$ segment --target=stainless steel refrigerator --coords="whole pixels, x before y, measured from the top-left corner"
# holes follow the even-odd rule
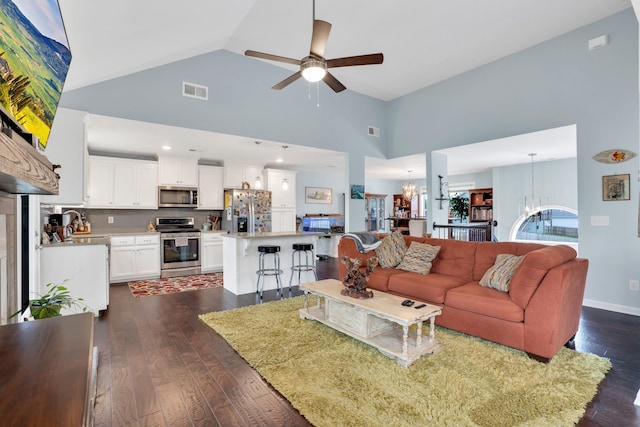
[[[225,209],[222,216],[222,228],[232,233],[248,232],[251,233],[270,232],[272,228],[271,221],[271,192],[266,190],[251,190],[225,189],[224,196]]]

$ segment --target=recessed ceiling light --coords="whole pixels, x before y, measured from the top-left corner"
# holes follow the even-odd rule
[[[163,145],[161,148],[164,150],[171,150],[172,148],[172,147],[167,145]]]
[[[283,159],[281,158],[277,158],[276,161],[278,163],[282,163],[283,161]]]

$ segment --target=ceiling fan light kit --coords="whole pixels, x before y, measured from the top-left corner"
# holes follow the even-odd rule
[[[302,75],[307,81],[312,82],[317,82],[323,79],[327,73],[327,67],[326,62],[322,59],[318,59],[308,56],[303,59],[300,66]]]
[[[347,88],[327,70],[331,68],[378,64],[382,64],[383,60],[383,54],[379,53],[338,58],[328,60],[324,58],[324,53],[331,28],[331,24],[325,21],[315,19],[315,0],[313,3],[313,27],[310,51],[309,55],[300,60],[280,56],[251,50],[246,50],[244,55],[253,57],[296,65],[300,65],[300,70],[286,78],[272,87],[272,89],[280,90],[294,82],[301,77],[310,82],[324,81],[335,93],[339,93]]]

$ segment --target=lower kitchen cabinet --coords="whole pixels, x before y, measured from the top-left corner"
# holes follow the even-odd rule
[[[160,236],[157,232],[152,234],[136,235],[111,236],[110,271],[110,283],[130,280],[151,279],[155,279],[160,277]]]
[[[225,232],[203,232],[201,235],[201,269],[202,273],[218,272],[223,270],[223,259],[222,236]]]
[[[73,244],[42,246],[40,254],[40,287],[38,291],[41,295],[47,292],[47,283],[63,284],[69,291],[72,297],[76,299],[82,298],[87,307],[97,316],[99,312],[107,309],[109,302],[109,261],[108,248],[106,243],[89,245]],[[71,314],[74,312],[63,309],[63,314]]]

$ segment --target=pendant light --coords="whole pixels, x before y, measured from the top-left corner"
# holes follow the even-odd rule
[[[288,191],[289,187],[289,181],[286,175],[286,174],[283,175],[282,184],[282,190],[287,191]],[[282,146],[283,150],[283,168],[285,171],[286,149],[288,148],[287,144]]]
[[[411,179],[411,174],[412,170],[408,171],[409,176],[409,180],[402,188],[402,194],[405,201],[409,202],[418,195],[415,184]]]
[[[531,216],[536,214],[540,214],[541,210],[541,198],[534,195],[534,183],[535,179],[534,174],[534,158],[538,153],[531,153],[527,155],[529,155],[531,159],[531,196],[528,198],[525,194],[524,199],[524,212],[525,218],[529,218]]]
[[[255,179],[254,188],[258,189],[262,189],[263,187],[261,177],[259,174]],[[257,162],[259,165],[260,161],[260,154],[259,150],[261,142],[262,141],[255,141],[257,153]]]

